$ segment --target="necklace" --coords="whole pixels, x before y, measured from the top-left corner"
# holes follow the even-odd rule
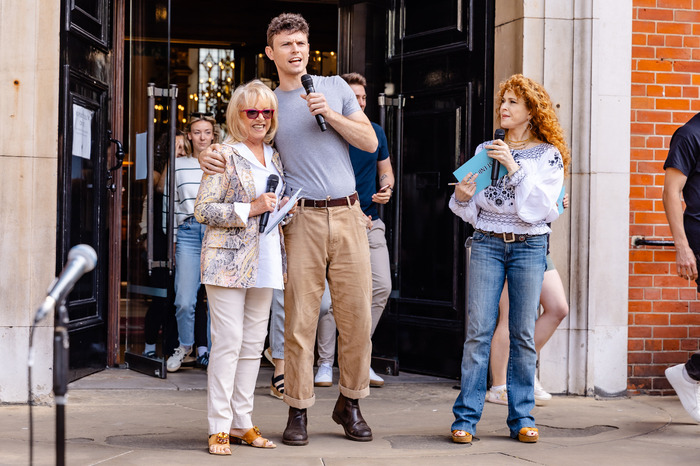
[[[516,150],[521,150],[527,147],[528,145],[534,138],[532,134],[530,134],[529,138],[523,140],[517,141],[510,140],[506,134],[505,139],[505,141],[509,148]]]

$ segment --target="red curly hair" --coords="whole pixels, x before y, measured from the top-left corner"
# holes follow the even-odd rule
[[[568,170],[571,160],[570,152],[564,138],[564,132],[559,123],[550,98],[546,90],[538,83],[520,74],[515,74],[499,85],[499,92],[497,98],[496,113],[500,125],[500,105],[506,92],[511,91],[519,98],[523,99],[526,106],[532,115],[530,132],[538,139],[551,144],[557,148],[561,154],[564,167],[564,175],[568,176]]]

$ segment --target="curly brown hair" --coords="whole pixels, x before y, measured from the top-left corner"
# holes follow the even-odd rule
[[[300,14],[290,13],[282,13],[271,20],[267,30],[267,43],[272,49],[274,36],[283,32],[291,34],[292,33],[301,32],[305,34],[308,41],[309,31],[309,26],[305,19]]]
[[[549,95],[542,85],[520,74],[515,74],[499,85],[499,92],[497,96],[496,114],[500,125],[500,105],[506,92],[511,91],[519,98],[523,99],[526,106],[532,115],[530,132],[538,139],[551,144],[557,148],[561,154],[564,167],[564,175],[568,176],[568,170],[571,160],[570,152],[564,138],[564,132],[559,123]]]

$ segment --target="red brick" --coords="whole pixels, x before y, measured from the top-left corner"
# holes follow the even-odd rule
[[[633,211],[649,211],[653,210],[653,201],[649,200],[630,200],[630,209]]]
[[[629,196],[631,199],[644,198],[645,196],[645,188],[637,186],[632,186],[634,187],[630,187]]]
[[[696,23],[700,23],[700,12],[696,11],[689,11],[689,9],[693,7],[688,7],[688,9],[675,11],[674,20],[680,22]]]
[[[665,63],[670,63],[669,59],[670,60],[686,60],[690,59],[692,55],[689,49],[679,47],[675,47],[669,43],[670,36],[667,40],[667,47],[660,47],[656,48],[655,52],[655,57],[661,60]],[[682,46],[682,38],[678,37],[679,43],[680,41]],[[678,63],[674,61],[673,63]]]
[[[659,199],[657,199],[653,201],[654,205],[654,209],[652,210],[662,212],[664,211],[663,201]]]
[[[652,198],[656,199],[661,198],[662,194],[662,188],[650,186],[646,188],[646,194],[648,198]]]
[[[663,238],[668,238],[671,236],[670,227],[667,225],[658,225],[654,227],[654,232],[655,236]]]
[[[655,126],[656,134],[671,135],[678,129],[679,125],[675,124],[658,124],[656,125]]]
[[[646,147],[651,148],[664,148],[664,138],[659,136],[649,136],[646,140]]]
[[[652,332],[652,328],[650,327],[635,326],[628,329],[628,339],[637,338],[647,338],[651,336]]]
[[[641,393],[637,390],[642,390],[650,386],[651,386],[651,378],[632,377],[628,377],[627,381],[628,391],[631,394],[637,394]]]
[[[653,337],[658,339],[671,338],[688,338],[688,332],[687,328],[683,327],[654,327],[652,333]]]
[[[665,339],[667,340],[663,340],[663,351],[678,351],[680,348],[680,341],[675,339]]]
[[[665,89],[670,86],[652,85],[647,85],[646,88],[646,92],[648,96],[653,96],[664,97],[666,96],[665,91],[666,93]]]
[[[676,288],[666,288],[662,289],[662,295],[661,299],[664,301],[678,301],[678,289]],[[669,274],[670,272],[670,267],[669,269]]]
[[[689,304],[688,312],[700,312],[700,301],[691,301]]]
[[[700,63],[696,61],[678,60],[673,62],[673,70],[677,72],[687,72],[696,73],[700,72]],[[686,58],[684,57],[678,57],[681,58]]]
[[[687,35],[692,34],[693,30],[691,24],[676,23],[670,22],[657,22],[656,25],[656,32],[660,34],[670,34]],[[644,32],[642,31],[636,31],[639,32]]]
[[[650,225],[637,225],[632,223],[630,226],[630,235],[641,236],[653,236],[654,231],[654,227]],[[651,286],[650,282],[647,286]]]
[[[635,223],[642,224],[651,224],[666,223],[666,217],[664,213],[642,212],[638,212],[634,214],[635,219]]]
[[[641,376],[659,376],[663,375],[665,370],[668,367],[665,365],[638,365],[633,368],[634,375],[638,377]]]
[[[691,101],[691,110],[696,111],[700,111],[700,100],[695,100]]]
[[[632,37],[632,45],[642,46],[646,45],[647,39],[647,34],[643,34],[639,33],[641,34],[633,34]]]
[[[652,34],[648,34],[646,35],[647,39],[647,45],[650,46],[664,46],[665,42],[666,36],[662,35]]]
[[[683,97],[690,98],[697,98],[700,94],[698,87],[692,86],[694,87],[690,87],[686,86],[687,87],[683,87]]]
[[[628,351],[639,351],[643,350],[643,342],[642,340],[634,339],[629,339],[628,342]]]
[[[632,134],[645,134],[649,135],[654,134],[654,125],[646,123],[638,123],[632,122],[630,128]]]
[[[661,290],[657,288],[646,288],[648,289],[644,289],[644,299],[651,301],[654,301],[660,299],[661,295]]]
[[[652,361],[652,354],[644,352],[638,353],[640,352],[629,352],[628,355],[628,364],[650,364]]]
[[[630,313],[634,312],[639,313],[648,313],[652,311],[652,303],[645,301],[633,301],[628,303],[628,309]]]
[[[683,351],[695,352],[700,348],[699,341],[700,340],[692,338],[690,339],[682,339],[680,342],[680,349],[685,350]]]
[[[654,286],[665,287],[673,287],[675,288],[687,286],[687,280],[681,278],[673,275],[669,275],[667,276],[662,276],[654,277]]]
[[[638,8],[637,11],[637,19],[643,20],[660,21],[673,21],[674,17],[674,12],[672,9],[650,8]]]
[[[697,291],[696,289],[681,288],[680,290],[679,288],[679,299],[687,301],[696,299]]]
[[[657,0],[656,5],[660,8],[688,9],[693,9],[693,0]]]
[[[693,117],[696,113],[697,112],[673,112],[673,122],[675,123],[684,124]],[[691,98],[693,97],[688,97]]]
[[[632,84],[631,87],[631,95],[634,96],[647,96],[646,91],[647,93],[646,86],[644,85],[636,84]]]
[[[655,107],[655,99],[648,97],[631,97],[631,107],[634,109],[646,109],[653,110]]]
[[[666,37],[665,44],[666,47],[679,47],[677,48],[683,47],[683,40],[684,36],[676,36],[670,35],[668,36],[664,36]]]
[[[632,57],[634,57],[632,64],[632,70],[639,70],[639,61],[636,59],[651,59],[651,61],[656,61],[655,58],[666,58],[664,57],[659,57],[653,48],[646,46],[632,46]],[[659,71],[671,71],[664,68],[660,69],[645,67],[644,70]],[[693,53],[688,53],[688,57],[681,57],[686,59],[691,57]]]
[[[663,163],[658,161],[651,162],[638,162],[639,167],[639,171],[645,173],[664,173]]]
[[[689,329],[688,336],[688,337],[693,338],[700,338],[700,327],[692,327]]]
[[[628,300],[632,301],[645,299],[645,294],[646,296],[645,290],[641,288],[630,288],[628,291]]]
[[[676,315],[670,315],[670,325],[693,326],[700,326],[700,314],[678,314]]]
[[[679,351],[675,352],[673,351],[664,351],[653,354],[653,362],[657,364],[666,364],[670,365],[676,363],[674,362],[682,358],[688,353]]]
[[[668,264],[664,263],[634,263],[634,274],[648,274],[653,275],[668,274],[669,268]]]
[[[631,149],[630,154],[631,160],[655,160],[655,154],[653,150],[645,149]]]
[[[651,72],[632,71],[631,76],[631,83],[656,83],[656,74]],[[679,84],[687,84],[689,83],[683,82]]]
[[[654,82],[662,84],[677,84],[686,85],[690,84],[691,80],[690,74],[676,72],[679,70],[675,70],[675,72],[671,73],[666,73],[660,72],[655,74],[653,83]],[[645,74],[642,72],[635,72],[641,74]]]
[[[636,122],[671,122],[672,120],[672,113],[667,111],[651,110],[637,110],[637,115]],[[656,99],[656,108],[660,110],[659,103],[667,99]]]
[[[638,262],[652,262],[654,259],[654,251],[650,250],[638,249],[632,249],[629,256],[631,261]]]
[[[685,47],[692,48],[696,48],[700,47],[700,38],[693,36],[684,36],[683,39],[683,46]]]
[[[690,106],[687,99],[676,99],[666,98],[664,99],[660,98],[655,101],[656,109],[665,110],[688,110]]]
[[[681,97],[682,95],[682,86],[670,85],[666,85],[668,86],[664,86],[664,93],[663,97]]]
[[[669,325],[669,316],[665,314],[659,314],[651,313],[649,314],[639,313],[635,315],[634,323],[637,325],[665,326]],[[646,347],[645,350],[653,350],[653,348]]]
[[[633,27],[632,31],[636,33],[656,33],[656,22],[652,21],[633,20]]]
[[[630,184],[633,185],[640,185],[645,186],[650,184],[653,183],[653,178],[651,175],[645,174],[632,174],[630,178]]]
[[[654,261],[661,262],[671,262],[675,263],[676,253],[672,250],[654,250]]]

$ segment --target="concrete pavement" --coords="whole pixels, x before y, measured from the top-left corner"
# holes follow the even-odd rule
[[[373,430],[374,442],[362,443],[345,440],[342,428],[332,421],[330,415],[337,397],[337,373],[334,387],[316,389],[317,402],[309,411],[309,446],[292,447],[281,444],[281,436],[286,424],[287,405],[268,395],[271,367],[262,367],[255,402],[254,421],[266,436],[278,444],[277,449],[267,450],[232,445],[233,455],[229,457],[208,455],[206,448],[206,372],[196,369],[186,369],[160,380],[125,369],[109,369],[70,384],[66,409],[66,463],[70,465],[182,465],[215,464],[258,465],[452,465],[468,463],[483,465],[521,464],[576,465],[700,465],[700,426],[687,415],[676,397],[637,396],[625,399],[599,400],[593,398],[556,396],[547,406],[535,408],[534,413],[541,437],[538,444],[523,444],[509,438],[505,420],[508,407],[487,403],[473,443],[462,445],[451,443],[448,430],[453,419],[451,407],[457,394],[456,381],[404,373],[397,377],[386,376],[386,387],[373,389],[370,397],[361,401],[362,412]],[[28,406],[5,405],[0,407],[0,464],[28,464]],[[34,406],[34,464],[53,464],[55,456],[55,407]]]

